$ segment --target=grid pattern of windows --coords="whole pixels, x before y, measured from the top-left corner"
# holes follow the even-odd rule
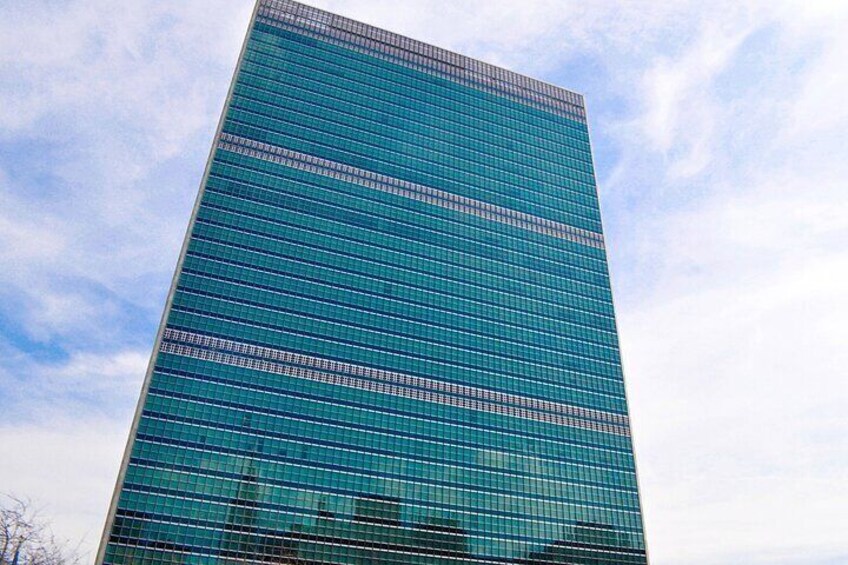
[[[647,563],[620,358],[583,101],[579,95],[438,48],[286,0],[259,0],[231,89],[160,332],[97,563],[115,565],[256,563],[325,564],[502,564],[643,565]]]
[[[393,33],[288,0],[270,0],[261,3],[257,20],[281,27],[290,27],[299,33],[316,36],[380,57],[451,78],[527,102],[565,113],[574,119],[585,121],[585,112],[582,99],[580,95],[507,70]]]
[[[422,186],[375,174],[339,163],[332,162],[231,135],[223,134],[217,147],[227,151],[284,164],[288,166],[325,175],[415,199],[431,204],[463,212],[477,215],[486,219],[502,222],[588,245],[603,248],[603,238],[600,234],[561,224],[529,215]]]

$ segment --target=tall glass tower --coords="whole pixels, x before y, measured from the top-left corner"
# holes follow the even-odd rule
[[[580,95],[411,39],[287,0],[258,0],[229,94],[163,317],[97,560],[98,564],[579,564],[647,564],[622,370],[583,99]]]

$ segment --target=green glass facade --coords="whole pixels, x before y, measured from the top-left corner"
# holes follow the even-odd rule
[[[621,364],[588,134],[582,96],[406,38],[286,0],[260,0],[253,16],[168,301],[98,557],[98,564],[324,563],[345,564],[441,564],[478,563],[647,564]]]

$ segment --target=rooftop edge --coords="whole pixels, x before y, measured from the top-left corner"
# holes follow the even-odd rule
[[[499,94],[586,123],[584,99],[581,94],[470,57],[361,22],[291,0],[258,0],[257,21],[273,25],[290,27],[339,42],[431,73],[436,73]]]

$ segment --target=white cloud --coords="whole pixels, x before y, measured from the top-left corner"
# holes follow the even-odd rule
[[[742,40],[714,67],[693,68],[690,62],[704,39],[694,37],[690,48],[660,66],[680,70],[686,77],[676,79],[695,94],[653,123],[650,112],[632,117],[635,123],[670,134],[653,152],[637,146],[630,130],[620,129],[627,165],[616,173],[621,192],[631,178],[642,180],[645,202],[631,201],[631,227],[640,237],[611,243],[619,284],[619,311],[651,547],[655,563],[835,563],[845,559],[848,493],[843,478],[848,467],[848,421],[843,414],[848,397],[843,368],[846,362],[844,319],[848,306],[843,284],[848,272],[848,202],[845,198],[846,146],[835,142],[847,124],[843,110],[809,102],[810,91],[821,101],[840,98],[841,81],[820,79],[840,72],[834,54],[845,50],[836,31],[844,28],[844,17],[801,27],[792,10],[777,10],[754,17]],[[667,154],[688,146],[709,157],[709,167],[689,169],[683,179]],[[627,281],[642,277],[651,283],[630,293]],[[649,174],[655,174],[655,186],[643,184]],[[647,106],[658,98],[645,96]]]
[[[0,447],[4,462],[0,471],[0,483],[4,492],[12,492],[27,496],[40,511],[40,516],[49,522],[59,541],[68,543],[70,547],[79,547],[84,556],[83,562],[92,562],[100,537],[117,475],[130,421],[129,417],[110,419],[93,417],[88,415],[66,415],[59,419],[43,413],[41,421],[22,424],[0,423]]]
[[[726,110],[708,86],[717,75],[721,73],[749,31],[745,29],[722,30],[719,26],[708,25],[701,33],[698,41],[681,56],[673,58],[662,57],[643,76],[641,86],[644,90],[644,113],[638,117],[638,135],[652,144],[652,148],[662,154],[668,162],[667,174],[672,177],[690,177],[702,171],[710,165],[712,147],[715,142],[715,123],[721,120]]]
[[[47,520],[59,540],[79,549],[86,555],[84,562],[92,560],[101,532],[140,387],[140,379],[147,365],[148,354],[130,350],[101,355],[85,352],[74,353],[64,362],[38,364],[18,353],[3,349],[4,366],[0,366],[0,390],[3,400],[3,416],[0,420],[0,451],[3,455],[3,463],[0,467],[0,492],[17,494],[31,499],[43,519]]]
[[[168,280],[194,195],[185,186],[197,183],[250,10],[249,2],[185,2],[173,5],[138,1],[116,10],[110,2],[96,0],[44,5],[9,3],[0,8],[4,23],[0,37],[0,72],[16,80],[0,84],[0,141],[8,158],[0,190],[0,278],[24,308],[7,314],[38,342],[82,333],[104,339],[113,334],[115,323],[131,307],[143,310],[151,320],[157,317],[163,295],[138,283]],[[27,319],[14,320],[25,308]]]
[[[848,360],[844,345],[843,317],[848,305],[842,282],[848,274],[848,253],[800,259],[793,253],[773,258],[779,264],[723,264],[721,270],[699,265],[701,254],[675,255],[680,275],[638,308],[622,311],[621,323],[642,472],[643,495],[657,563],[714,563],[751,562],[763,552],[794,553],[796,563],[806,563],[819,552],[844,550],[845,506],[848,495],[843,477],[848,463],[848,424],[843,415],[848,396],[842,369]],[[705,221],[715,216],[707,215],[690,220]],[[691,243],[701,251],[697,237]]]
[[[4,415],[16,422],[37,422],[44,414],[71,419],[79,411],[98,416],[112,416],[135,404],[140,388],[141,378],[146,370],[149,353],[130,349],[124,349],[100,354],[85,350],[73,352],[64,359],[50,362],[36,362],[25,353],[4,345],[0,350],[7,361],[0,368],[0,388],[3,392],[4,402]]]

